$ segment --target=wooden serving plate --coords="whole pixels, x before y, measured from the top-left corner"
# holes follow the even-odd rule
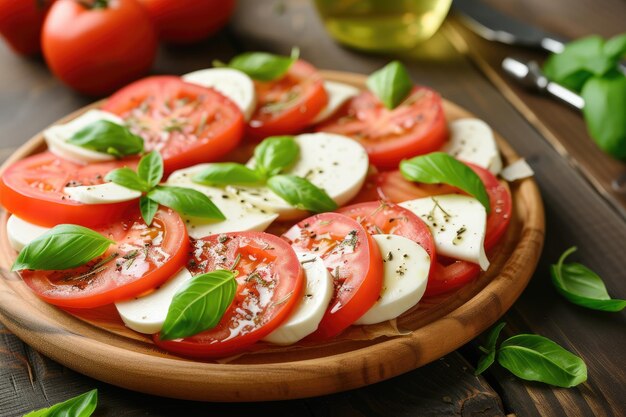
[[[209,401],[249,401],[278,400],[317,396],[360,387],[393,377],[431,362],[458,348],[491,326],[513,303],[525,288],[537,264],[544,240],[544,217],[542,201],[536,183],[530,178],[510,184],[513,200],[513,215],[509,229],[497,251],[490,254],[491,267],[476,280],[452,294],[424,301],[394,322],[375,327],[354,328],[351,334],[356,336],[325,345],[287,350],[263,350],[222,362],[201,362],[178,357],[159,350],[149,338],[126,329],[118,319],[112,319],[106,308],[82,314],[80,318],[46,303],[37,298],[17,275],[3,271],[0,281],[0,321],[21,339],[43,354],[68,367],[91,377],[122,387],[147,393],[176,398]],[[13,163],[45,148],[43,137],[39,133],[19,149],[5,162],[0,172]],[[7,240],[5,223],[9,215],[2,213],[0,232],[0,264],[7,269],[16,257]],[[325,79],[347,83],[365,88],[365,76],[348,73],[323,71]],[[473,115],[451,102],[444,101],[446,115],[449,121]],[[496,134],[505,165],[519,158],[508,144]],[[95,104],[67,116],[65,121],[99,104]]]

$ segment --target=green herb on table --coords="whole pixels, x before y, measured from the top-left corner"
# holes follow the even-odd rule
[[[282,78],[287,72],[291,66],[299,58],[299,52],[298,48],[294,48],[290,57],[263,52],[246,52],[234,57],[226,64],[219,61],[214,61],[213,64],[216,67],[229,67],[243,72],[253,79],[260,81],[272,81]]]
[[[97,407],[98,395],[97,388],[88,392],[60,403],[54,405],[50,407],[34,411],[24,415],[24,417],[86,417],[90,417]]]
[[[615,312],[623,310],[626,306],[626,300],[612,299],[609,295],[602,279],[594,272],[582,264],[576,263],[564,263],[567,257],[577,250],[574,246],[563,253],[556,264],[551,265],[551,274],[552,282],[561,295],[574,304],[591,309],[604,311]]]
[[[130,155],[140,154],[144,148],[144,142],[141,137],[132,133],[127,127],[105,120],[99,120],[86,126],[74,134],[66,143],[78,146],[98,152],[109,154],[119,158]]]
[[[398,61],[392,61],[384,67],[376,71],[369,76],[366,83],[368,88],[384,105],[387,109],[394,109],[408,97],[413,87],[413,83],[404,65]]]

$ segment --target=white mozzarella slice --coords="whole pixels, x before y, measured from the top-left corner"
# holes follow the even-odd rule
[[[272,343],[282,345],[292,344],[302,339],[315,331],[324,315],[334,292],[334,287],[332,278],[321,259],[313,253],[297,253],[299,259],[305,272],[306,278],[306,285],[304,293],[300,301],[291,314],[281,325],[262,340]]]
[[[254,84],[251,78],[241,71],[229,68],[211,68],[192,72],[182,76],[184,81],[203,86],[213,88],[234,102],[240,109],[244,115],[246,121],[250,119],[256,107],[256,93]]]
[[[418,243],[402,236],[386,234],[372,236],[378,246],[383,258],[383,286],[380,297],[376,303],[362,316],[353,324],[362,325],[375,324],[395,318],[407,311],[418,303],[425,292],[430,266],[430,256]]]
[[[19,252],[28,244],[33,240],[41,236],[49,230],[49,228],[39,226],[28,222],[14,215],[11,215],[7,222],[6,228],[8,240],[12,248]]]
[[[299,134],[295,139],[300,149],[299,159],[286,173],[305,178],[318,187],[324,189],[331,198],[340,206],[350,201],[359,192],[367,175],[369,163],[366,151],[359,143],[345,136],[327,133]],[[306,212],[292,206],[265,187],[257,187],[231,186],[227,189],[244,199],[258,206],[277,213],[282,220],[292,220],[306,216]],[[254,166],[254,160],[250,160],[247,166]]]
[[[192,167],[176,171],[168,177],[167,184],[194,189],[208,196],[226,217],[224,221],[217,221],[198,218],[184,218],[190,236],[196,240],[209,235],[239,231],[263,231],[279,216],[267,209],[256,207],[250,202],[221,188],[202,185],[193,182],[193,177],[205,169],[208,164],[200,164]]]
[[[453,121],[449,123],[450,135],[448,143],[444,146],[442,150],[458,159],[475,164],[484,168],[489,169],[495,176],[499,173],[502,167],[502,163],[495,139],[491,128],[486,123],[479,119],[468,118]]]
[[[521,179],[527,178],[533,176],[534,172],[527,162],[523,159],[519,159],[506,167],[502,170],[501,175],[506,181],[512,182]]]
[[[479,264],[482,270],[487,270],[490,265],[484,250],[484,241],[486,229],[486,211],[484,206],[476,199],[468,196],[452,194],[417,199],[404,202],[399,205],[410,210],[422,219],[429,227],[434,238],[437,253],[453,258]]]
[[[352,85],[331,81],[324,81],[324,87],[328,96],[328,101],[326,107],[319,112],[312,122],[314,124],[319,123],[327,119],[331,116],[347,101],[353,97],[357,96],[360,92],[360,90]]]
[[[117,310],[126,326],[135,331],[146,334],[153,334],[159,332],[163,325],[173,298],[176,293],[181,286],[192,278],[191,272],[184,268],[154,291],[146,295],[129,300],[115,303]]]
[[[111,113],[99,110],[90,110],[67,123],[53,126],[45,130],[43,134],[49,150],[56,155],[65,159],[80,163],[90,163],[114,160],[115,156],[95,151],[71,144],[67,142],[73,135],[88,125],[97,121],[104,120],[119,124],[124,124],[123,120],[117,116]]]
[[[141,197],[141,192],[127,188],[111,182],[90,186],[85,186],[65,187],[64,192],[70,199],[85,204],[106,204],[122,202],[137,199]]]

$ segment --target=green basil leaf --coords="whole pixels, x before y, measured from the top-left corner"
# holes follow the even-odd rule
[[[148,184],[150,188],[156,187],[162,179],[164,170],[162,157],[158,151],[152,151],[141,158],[137,168],[137,173],[139,177]]]
[[[484,353],[479,360],[477,367],[475,371],[475,375],[478,375],[482,373],[487,369],[494,363],[496,352],[496,346],[498,338],[503,328],[505,327],[506,323],[500,323],[491,330],[487,338],[487,342],[485,347],[481,347],[481,351]]]
[[[74,134],[67,142],[71,144],[99,152],[106,153],[119,157],[138,154],[143,151],[144,143],[143,139],[139,136],[134,134],[126,127],[107,120],[98,120],[86,126]]]
[[[90,417],[97,407],[98,395],[97,388],[88,392],[60,403],[54,405],[50,407],[34,411],[24,415],[24,417]]]
[[[179,289],[173,298],[160,334],[160,340],[171,340],[191,336],[214,327],[219,323],[226,310],[234,299],[237,287],[234,272],[225,270],[218,270],[196,276],[190,280]]]
[[[140,211],[143,219],[146,225],[150,226],[157,211],[159,206],[159,204],[146,196],[142,196],[139,203],[140,205]]]
[[[626,54],[626,33],[624,34],[618,35],[610,39],[605,43],[604,48],[604,53],[610,57],[618,61]]]
[[[192,217],[196,217],[220,220],[227,219],[224,215],[214,203],[204,194],[196,190],[181,187],[165,186],[157,186],[148,193],[147,197],[155,202],[172,209],[179,213]]]
[[[623,310],[626,306],[626,300],[611,299],[608,293],[605,285],[601,278],[593,271],[581,264],[577,263],[564,264],[565,259],[577,249],[573,247],[564,252],[558,261],[556,265],[551,265],[551,274],[552,282],[560,294],[573,303],[580,306],[596,310],[615,312]]]
[[[526,334],[520,334],[507,339],[502,343],[498,352],[498,363],[520,378],[532,381],[538,381],[561,387],[573,387],[587,380],[587,368],[583,360],[549,339],[538,335]]]
[[[584,117],[590,134],[601,149],[617,159],[626,160],[626,75],[616,72],[602,77],[593,77],[586,82],[581,93],[585,103],[583,110]]]
[[[136,172],[129,168],[123,167],[109,172],[105,177],[105,180],[112,182],[125,187],[138,191],[145,192],[149,191],[150,187],[147,183],[138,176]]]
[[[256,170],[262,174],[266,178],[280,173],[285,169],[291,166],[297,159],[299,155],[300,149],[293,136],[276,136],[269,137],[262,141],[254,150],[255,164]]]
[[[292,175],[276,175],[268,179],[267,186],[273,192],[291,205],[295,207],[317,213],[333,211],[338,207],[335,201],[329,197],[327,193],[310,182],[303,178]]]
[[[435,152],[429,154],[402,161],[400,164],[400,170],[404,178],[410,181],[419,182],[430,184],[437,183],[445,183],[456,187],[466,192],[476,198],[486,209],[487,213],[491,212],[489,198],[484,185],[479,176],[469,167],[448,154],[441,152]]]
[[[56,226],[32,241],[22,249],[12,267],[12,272],[26,269],[39,270],[65,270],[83,265],[103,254],[113,242],[102,235],[90,229],[80,226],[68,224],[62,224]]]
[[[413,83],[407,70],[401,62],[397,61],[392,61],[384,67],[376,71],[369,76],[366,83],[369,90],[383,103],[386,108],[391,109],[395,108],[408,97],[413,87]]]
[[[241,164],[229,162],[224,162],[222,163],[211,163],[203,170],[192,178],[193,182],[201,184],[222,186],[227,185],[238,185],[255,184],[260,182],[261,178],[257,172]]]
[[[271,54],[264,52],[246,52],[236,56],[228,63],[228,67],[236,69],[243,72],[255,80],[264,81],[270,81],[282,78],[287,72],[291,66],[297,59],[297,57],[289,57]]]

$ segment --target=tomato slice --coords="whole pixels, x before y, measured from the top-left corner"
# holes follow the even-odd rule
[[[416,86],[404,102],[392,110],[387,109],[371,92],[365,91],[347,102],[336,115],[319,126],[317,130],[345,135],[359,141],[367,150],[371,163],[381,169],[396,169],[401,160],[414,156],[429,153],[440,149],[449,136],[440,96],[428,87]]]
[[[431,260],[431,266],[430,271],[432,272],[436,263],[436,255],[434,239],[429,228],[419,217],[409,210],[392,203],[381,201],[372,201],[343,207],[336,211],[350,217],[363,226],[370,235],[379,234],[395,234],[405,237],[414,241],[424,248],[429,255]]]
[[[154,335],[154,342],[163,349],[183,355],[200,358],[210,358],[230,355],[243,351],[249,346],[272,332],[286,319],[300,298],[304,282],[304,272],[295,253],[289,245],[276,236],[260,232],[238,232],[210,236],[193,242],[192,257],[188,265],[191,272],[195,275],[221,269],[235,269],[237,273],[237,288],[235,299],[216,327],[191,337],[172,341],[161,341],[158,334]]]
[[[257,97],[257,107],[249,123],[247,131],[248,135],[255,140],[261,140],[269,136],[298,133],[307,127],[315,117],[324,107],[328,100],[321,75],[312,65],[302,60],[298,60],[292,64],[285,76],[278,80],[267,82],[255,81]]]
[[[350,217],[337,213],[322,213],[303,220],[284,233],[283,237],[297,250],[311,252],[320,256],[334,280],[335,292],[327,310],[316,331],[307,338],[310,340],[321,340],[330,338],[342,332],[364,314],[379,298],[383,280],[382,258],[376,243],[361,225]]]
[[[102,109],[122,116],[133,132],[143,137],[146,151],[158,150],[162,154],[166,173],[195,164],[217,160],[236,147],[242,138],[244,130],[244,121],[242,113],[234,103],[216,91],[182,81],[178,76],[153,76],[134,82],[111,96]]]
[[[152,225],[147,227],[137,209],[133,209],[126,219],[95,230],[116,242],[100,257],[80,267],[61,271],[41,271],[23,270],[20,274],[25,283],[44,301],[58,306],[74,308],[94,308],[136,296],[156,288],[185,266],[189,249],[188,235],[184,223],[178,214],[169,209],[162,207],[157,211]]]
[[[127,212],[129,207],[137,204],[137,200],[126,202],[107,204],[85,204],[69,199],[62,189],[68,185],[97,185],[104,182],[104,175],[115,169],[125,166],[135,169],[138,159],[131,159],[83,165],[62,159],[49,152],[44,152],[23,159],[8,167],[0,180],[0,204],[9,212],[29,222],[43,226],[50,227],[63,223],[75,224],[91,227],[102,225],[117,221]]]

